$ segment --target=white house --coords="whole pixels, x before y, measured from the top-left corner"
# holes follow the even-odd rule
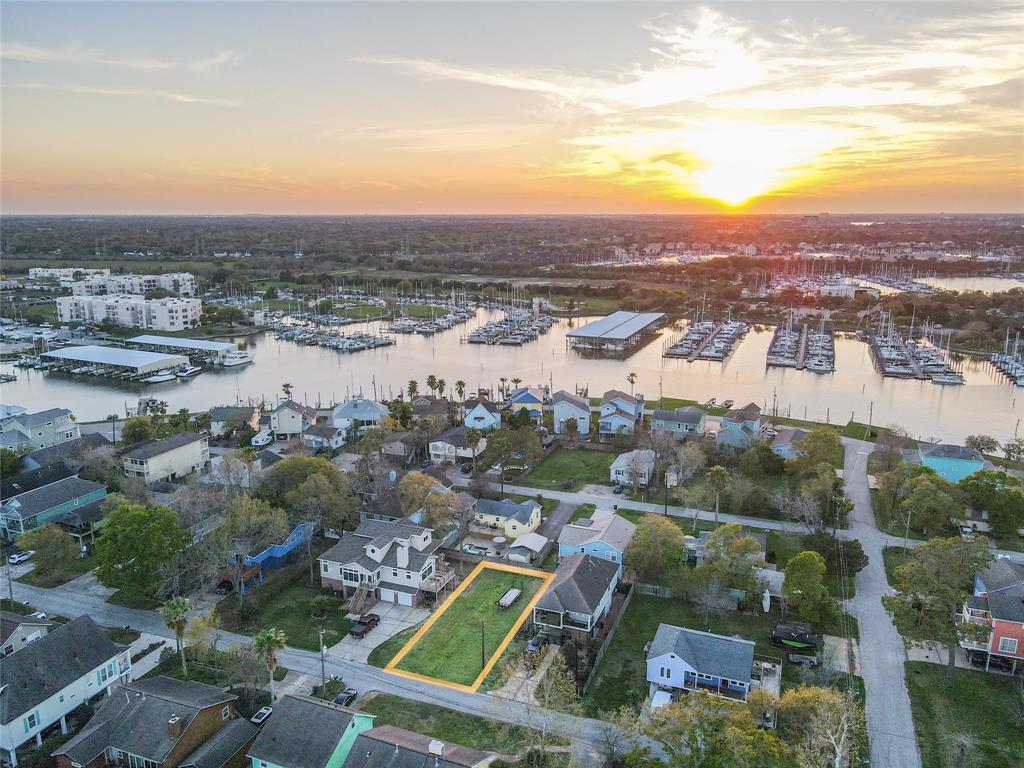
[[[454,463],[461,459],[471,461],[485,451],[487,443],[486,437],[481,436],[476,446],[471,446],[467,439],[467,426],[461,426],[448,429],[429,443],[430,461],[436,465],[448,463]]]
[[[254,431],[259,431],[260,413],[258,408],[250,406],[217,406],[210,409],[210,433],[212,437],[220,437],[225,434],[229,421],[232,417],[244,419],[246,424]]]
[[[655,452],[650,449],[637,449],[619,455],[610,466],[610,480],[616,484],[625,486],[634,484],[643,487],[648,486],[653,476],[655,464]]]
[[[358,395],[345,403],[336,407],[332,414],[332,422],[334,426],[345,430],[350,436],[355,437],[366,427],[380,427],[389,414],[389,407],[377,402]]]
[[[21,649],[0,659],[0,751],[11,765],[17,766],[17,749],[31,741],[37,746],[42,744],[42,733],[60,722],[61,732],[68,733],[66,715],[84,703],[104,693],[117,682],[131,680],[131,661],[129,649],[112,641],[87,615],[53,629]]]
[[[590,431],[590,424],[591,414],[589,402],[583,398],[563,390],[558,390],[552,398],[553,421],[554,431],[558,435],[566,432],[565,423],[569,418],[576,419],[579,435],[588,435]]]
[[[345,444],[346,436],[346,430],[333,425],[326,424],[312,424],[303,431],[302,438],[303,445],[314,450],[337,450]]]
[[[204,435],[186,431],[168,437],[146,441],[125,452],[122,456],[123,466],[126,476],[142,478],[147,484],[155,482],[180,478],[202,469],[209,461],[209,451],[208,438]]]
[[[468,400],[465,404],[463,411],[463,424],[467,427],[475,428],[481,431],[489,431],[501,428],[501,409],[498,405],[481,396],[480,398]]]
[[[278,440],[298,439],[307,427],[316,422],[317,413],[315,408],[299,404],[293,400],[287,399],[278,404],[270,414],[269,422],[270,430]]]

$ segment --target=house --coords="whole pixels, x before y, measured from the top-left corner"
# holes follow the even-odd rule
[[[529,499],[518,503],[508,499],[498,501],[482,498],[477,500],[474,521],[477,525],[498,529],[505,538],[515,539],[524,534],[534,532],[540,524],[542,507],[536,500]]]
[[[655,464],[655,452],[651,449],[637,449],[619,455],[612,463],[610,467],[610,480],[616,484],[625,486],[636,485],[640,487],[647,487],[653,477]]]
[[[346,598],[359,592],[383,602],[414,606],[429,598],[436,601],[437,593],[452,583],[455,575],[439,552],[440,542],[433,540],[431,529],[403,521],[388,522],[364,519],[354,531],[344,533],[338,543],[319,556],[322,586],[341,592]]]
[[[985,461],[979,451],[963,446],[938,443],[920,444],[917,450],[920,463],[934,470],[938,476],[954,484],[960,480],[984,468]]]
[[[474,428],[483,432],[499,429],[501,425],[501,409],[499,405],[491,402],[484,396],[478,397],[480,398],[468,400],[463,407],[463,425],[469,428]]]
[[[211,456],[207,472],[200,477],[200,482],[207,485],[220,486],[224,488],[249,489],[252,484],[253,474],[253,468],[239,455],[220,454]]]
[[[652,415],[652,432],[668,434],[677,440],[682,440],[690,437],[703,435],[705,430],[705,411],[693,406],[688,406],[675,409],[656,409]]]
[[[554,395],[552,399],[553,420],[554,432],[558,434],[566,433],[565,422],[571,418],[576,420],[577,426],[577,434],[585,436],[590,433],[590,423],[591,413],[589,403],[586,399],[573,394],[565,390],[559,390]]]
[[[766,427],[762,420],[760,407],[753,403],[749,403],[742,408],[729,411],[721,419],[721,425],[716,438],[719,447],[726,447],[738,450],[745,450],[758,442],[763,438]]]
[[[352,752],[358,736],[372,728],[374,716],[313,697],[301,695],[286,695],[274,704],[274,711],[247,752],[252,768],[341,768]]]
[[[0,659],[0,754],[13,766],[17,766],[17,749],[31,740],[38,747],[42,742],[42,734],[59,722],[62,733],[68,733],[66,716],[82,704],[107,692],[110,687],[131,677],[131,662],[129,649],[112,641],[88,616],[82,616],[63,625],[57,626],[23,648]]]
[[[268,448],[256,452],[253,460],[251,470],[253,477],[257,476],[266,471],[272,466],[278,462],[284,460],[283,456]]]
[[[636,525],[618,514],[607,512],[599,515],[570,522],[563,527],[558,537],[559,559],[579,554],[584,554],[610,561],[620,566],[618,576],[622,576],[621,565],[624,561],[626,550],[635,533]]]
[[[64,408],[54,408],[34,413],[23,412],[10,415],[0,420],[0,447],[22,452],[27,452],[49,447],[73,440],[80,436],[79,426],[75,422],[71,411]]]
[[[801,450],[799,444],[807,434],[807,431],[799,428],[789,427],[783,427],[778,430],[770,445],[770,451],[784,459],[793,459],[798,458],[801,454]]]
[[[632,396],[618,390],[610,390],[603,395],[600,406],[599,427],[599,432],[606,435],[625,434],[632,434],[636,426],[643,417],[644,401],[642,395]]]
[[[306,427],[316,422],[317,412],[315,408],[300,404],[293,400],[288,399],[279,403],[269,414],[268,427],[277,440],[286,440],[299,439]]]
[[[15,539],[22,534],[50,522],[59,523],[68,512],[100,517],[99,506],[108,493],[106,485],[71,476],[4,500],[0,512],[0,530],[8,541]]]
[[[0,611],[0,657],[9,655],[18,651],[28,644],[42,637],[51,629],[60,626],[52,622],[6,611]]]
[[[509,410],[514,412],[525,411],[530,415],[531,420],[538,421],[543,417],[544,392],[535,387],[525,386],[511,391],[506,399]]]
[[[236,695],[216,687],[192,681],[180,681],[164,675],[132,682],[123,682],[115,686],[83,729],[54,753],[58,768],[99,768],[103,766],[125,766],[140,768],[239,768],[247,763],[246,752],[259,731],[258,727],[238,715]]]
[[[139,477],[148,484],[160,481],[168,481],[187,476],[204,468],[209,461],[209,444],[207,435],[187,431],[168,436],[143,442],[123,453],[122,458],[125,475],[131,477]]]
[[[260,418],[260,409],[250,406],[217,406],[210,409],[210,434],[213,438],[225,436],[230,422],[247,424],[254,432],[259,430]]]
[[[408,431],[391,435],[382,447],[383,454],[397,459],[405,464],[409,464],[414,460],[416,453],[416,442],[412,432]]]
[[[610,609],[613,595],[618,579],[620,564],[587,555],[573,555],[562,559],[553,578],[533,610],[533,620],[540,630],[557,638],[568,636],[579,636],[583,639],[594,636]]]
[[[62,480],[75,474],[64,461],[56,461],[49,464],[31,469],[24,470],[8,477],[0,477],[0,502]]]
[[[484,768],[497,757],[492,754],[446,742],[389,725],[383,725],[360,733],[356,738],[341,768]]]
[[[332,424],[323,424],[313,424],[305,428],[302,434],[302,442],[304,446],[316,451],[326,451],[340,449],[345,443],[347,431]]]
[[[506,553],[506,557],[509,561],[529,564],[537,561],[541,554],[549,543],[549,539],[535,532],[531,532],[519,536],[512,541]]]
[[[966,622],[990,626],[992,631],[986,641],[962,640],[960,644],[968,650],[985,654],[985,666],[987,671],[993,659],[1008,663],[1015,675],[1024,657],[1024,563],[1005,557],[998,557],[982,572],[975,576],[973,593],[963,607],[963,617]]]
[[[79,465],[84,457],[91,452],[111,446],[110,440],[105,436],[98,433],[89,433],[55,445],[30,452],[23,456],[22,465],[23,469],[32,469],[59,461],[65,461],[73,466]]]
[[[430,461],[436,465],[456,462],[460,459],[471,461],[484,452],[487,444],[486,437],[481,436],[475,446],[471,446],[468,440],[468,426],[462,425],[445,431],[429,443]]]
[[[661,623],[646,654],[647,680],[652,690],[687,691],[703,690],[734,699],[745,700],[752,686],[755,643],[738,637],[729,637]]]
[[[449,419],[449,415],[451,404],[449,399],[427,395],[418,395],[410,400],[413,416],[418,419],[431,418],[439,420],[442,425],[447,425]]]
[[[358,395],[345,403],[336,407],[332,414],[332,422],[334,426],[345,430],[350,438],[355,439],[365,428],[382,426],[389,413],[389,407],[377,402]]]
[[[686,539],[687,556],[691,563],[698,566],[703,564],[708,554],[708,541],[713,531],[702,530],[695,540],[691,537]],[[767,545],[767,534],[762,531],[744,531],[742,536],[754,539],[759,546],[759,551],[752,556],[762,562],[766,561]]]

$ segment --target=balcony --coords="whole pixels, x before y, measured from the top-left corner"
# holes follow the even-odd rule
[[[433,592],[439,592],[454,581],[455,575],[454,571],[447,568],[443,570],[438,570],[428,578],[420,581],[419,588],[424,591]]]

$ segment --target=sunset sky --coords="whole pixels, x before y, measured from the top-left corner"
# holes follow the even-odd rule
[[[2,13],[2,157],[0,186],[3,213],[455,213],[1020,211],[1024,208],[1024,12],[1022,4],[905,3],[548,4],[5,3]]]

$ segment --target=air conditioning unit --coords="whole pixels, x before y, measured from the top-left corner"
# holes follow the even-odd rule
[[[432,739],[429,744],[428,749],[430,754],[439,756],[443,756],[445,743],[444,742],[436,739]]]

